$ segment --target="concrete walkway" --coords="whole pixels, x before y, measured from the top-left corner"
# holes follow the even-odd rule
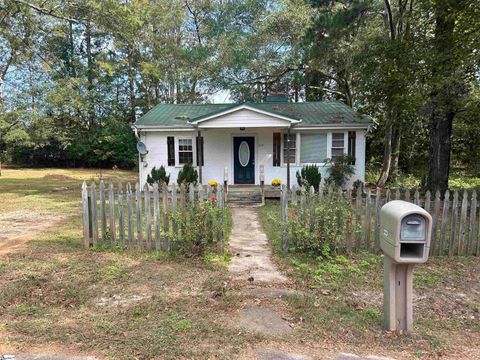
[[[288,279],[279,272],[271,260],[272,254],[267,238],[261,227],[259,220],[258,207],[237,205],[232,207],[233,227],[230,239],[230,247],[233,254],[232,260],[229,266],[229,270],[234,276],[236,280],[242,279],[257,282],[265,282],[271,284],[285,283]]]

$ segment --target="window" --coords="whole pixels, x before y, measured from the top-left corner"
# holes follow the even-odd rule
[[[327,133],[301,133],[300,152],[300,163],[324,163],[327,156]]]
[[[283,161],[286,165],[286,163],[295,164],[296,162],[296,134],[290,134],[288,137],[288,134],[284,134],[283,143]],[[287,157],[287,141],[289,144],[289,154]]]
[[[334,159],[338,158],[344,155],[345,142],[345,138],[344,133],[332,133],[332,141],[331,154],[331,158]]]
[[[281,164],[281,134],[279,133],[273,133],[273,166],[278,168]]]
[[[182,138],[178,139],[178,145],[179,163],[180,165],[187,164],[193,164],[193,140],[191,139],[180,139]]]

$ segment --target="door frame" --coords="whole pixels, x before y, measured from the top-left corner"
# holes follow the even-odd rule
[[[231,150],[230,167],[231,170],[229,176],[231,184],[236,185],[242,185],[249,186],[258,184],[258,171],[259,167],[258,160],[258,140],[257,142],[258,137],[256,133],[236,133],[231,135],[231,142],[230,146]],[[254,162],[255,160],[254,169],[254,184],[235,184],[234,161],[235,156],[234,151],[234,139],[239,137],[250,137],[254,138]]]

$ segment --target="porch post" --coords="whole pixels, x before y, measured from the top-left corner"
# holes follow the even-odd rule
[[[203,147],[201,143],[202,141],[201,137],[201,133],[200,129],[198,129],[197,136],[197,162],[198,166],[199,182],[201,186],[202,184],[202,161],[201,161],[203,157]]]
[[[287,130],[287,145],[286,149],[287,165],[287,188],[289,191],[290,187],[290,146],[290,126]]]

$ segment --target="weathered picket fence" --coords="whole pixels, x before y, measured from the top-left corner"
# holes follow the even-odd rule
[[[432,233],[430,255],[435,256],[471,255],[480,256],[480,211],[476,191],[446,191],[443,198],[438,190],[434,196],[428,191],[422,195],[417,189],[413,194],[409,189],[403,192],[377,189],[373,190],[369,189],[344,190],[332,187],[322,188],[317,194],[311,189],[293,187],[289,190],[282,186],[281,195],[282,243],[282,248],[287,249],[289,240],[287,233],[288,215],[289,207],[297,209],[304,214],[305,226],[311,226],[315,220],[315,206],[316,202],[334,201],[340,197],[348,201],[354,209],[354,215],[349,224],[349,228],[354,230],[347,229],[347,235],[339,249],[346,252],[357,249],[379,251],[380,227],[380,209],[386,203],[392,200],[402,200],[414,203],[422,207],[432,215]]]
[[[176,246],[172,242],[172,238],[181,237],[182,231],[181,224],[190,224],[193,218],[195,209],[200,206],[206,201],[213,201],[219,209],[225,207],[225,198],[222,186],[193,186],[192,183],[189,187],[163,184],[146,185],[141,188],[137,182],[134,190],[129,182],[125,187],[121,183],[115,188],[111,182],[106,190],[105,183],[101,181],[97,189],[97,184],[93,181],[89,186],[85,181],[82,187],[83,235],[85,248],[99,244],[107,244],[132,249],[140,249],[169,251]],[[213,235],[223,251],[224,231],[219,231]],[[215,217],[204,220],[212,223],[225,221],[224,216]],[[172,214],[179,216],[182,221],[176,221]],[[218,227],[223,230],[223,225]]]

